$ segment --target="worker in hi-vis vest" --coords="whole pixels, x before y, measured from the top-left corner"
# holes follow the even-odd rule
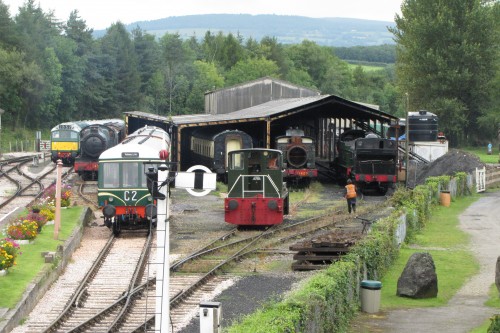
[[[356,212],[356,196],[357,198],[356,190],[356,186],[353,184],[351,179],[347,179],[347,184],[345,187],[344,197],[345,197],[347,201],[348,209],[349,214],[351,214],[351,211]]]

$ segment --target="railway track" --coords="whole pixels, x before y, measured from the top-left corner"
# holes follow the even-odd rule
[[[79,283],[66,283],[57,293],[61,295],[72,295],[62,299],[70,299],[53,307],[50,316],[29,325],[28,332],[110,332],[119,331],[124,319],[128,313],[136,289],[149,278],[145,273],[150,252],[153,245],[153,236],[149,232],[146,238],[143,231],[141,237],[137,237],[137,233],[132,233],[117,239],[113,235],[109,238],[96,258],[93,265],[86,270],[86,274]],[[154,272],[146,272],[150,275]]]
[[[42,195],[46,186],[55,182],[56,178],[55,165],[51,165],[48,169],[44,170],[41,174],[33,175],[26,171],[26,164],[33,161],[33,156],[25,156],[1,161],[0,166],[0,183],[4,191],[0,204],[0,209],[9,210],[19,206],[25,206]],[[62,179],[66,179],[71,173],[72,168],[67,168],[63,172]],[[27,201],[21,197],[27,197],[32,198]],[[17,202],[21,199],[22,203]]]
[[[81,199],[83,204],[86,205],[90,205],[94,211],[98,209],[97,196],[97,181],[83,181],[79,183],[79,184],[77,193],[79,198]]]
[[[170,282],[170,317],[174,331],[179,331],[185,324],[198,310],[198,306],[205,296],[213,291],[228,278],[216,275],[221,271],[248,256],[259,254],[270,255],[274,253],[272,247],[294,239],[314,234],[320,231],[347,227],[349,216],[336,212],[336,216],[341,216],[333,220],[332,215],[315,217],[296,222],[274,226],[262,231],[241,232],[235,228],[219,238],[174,263],[170,267],[171,273]],[[155,315],[149,315],[146,321],[134,328],[131,332],[142,332],[154,329]],[[351,227],[360,229],[364,227],[360,224]],[[360,213],[369,209],[365,206]]]
[[[181,330],[199,309],[199,303],[229,279],[219,273],[231,268],[239,261],[248,256],[272,254],[275,246],[297,238],[305,237],[321,230],[345,227],[344,220],[350,219],[348,215],[335,212],[335,219],[331,215],[312,218],[297,222],[286,222],[282,225],[259,231],[240,231],[234,229],[181,259],[171,264],[170,297],[171,301],[171,318],[174,331]],[[81,317],[73,317],[71,327],[61,323],[53,332],[106,332],[110,331],[137,332],[147,332],[154,326],[155,294],[154,265],[149,265],[151,271],[144,274],[135,284],[133,288],[126,288],[121,281],[121,291],[111,291],[110,281],[115,281],[117,276],[133,276],[133,268],[128,267],[126,272],[121,269],[127,266],[135,267],[135,263],[122,263],[111,270],[115,273],[99,280],[107,292],[101,293],[100,301],[94,291],[96,281],[81,289],[88,290],[88,295],[77,297],[78,301],[66,301],[52,310],[51,322],[62,313],[64,307],[71,306],[74,313],[83,313],[85,308],[91,313]],[[30,325],[30,332],[40,332],[51,323],[39,321],[39,326]],[[95,319],[118,315],[121,311],[126,319],[116,321],[116,326],[110,328],[115,320],[109,319]],[[130,249],[140,246],[129,244],[121,249],[121,257],[127,252],[127,257],[131,256]],[[358,214],[363,214],[363,210],[369,210],[373,207],[359,207]],[[105,326],[94,325],[97,320],[106,322]],[[130,305],[130,310],[122,311],[125,303]],[[76,288],[73,282],[71,296]],[[343,200],[338,207],[343,207]],[[152,253],[156,249],[153,245]]]

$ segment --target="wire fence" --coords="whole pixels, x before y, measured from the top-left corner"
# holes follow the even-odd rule
[[[33,152],[37,151],[37,140],[24,140],[6,141],[2,140],[1,145],[1,153],[6,154],[4,153],[17,152]]]

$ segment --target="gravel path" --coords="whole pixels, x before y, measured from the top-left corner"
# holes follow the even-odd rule
[[[483,305],[488,298],[488,290],[495,280],[495,267],[497,258],[500,254],[500,247],[498,241],[500,237],[500,222],[498,218],[500,214],[500,192],[482,194],[481,198],[466,209],[460,217],[460,228],[470,235],[470,246],[480,265],[480,272],[471,278],[444,307],[432,308],[401,309],[384,312],[374,315],[360,314],[356,325],[359,332],[430,332],[453,333],[468,332],[472,329],[479,326],[492,315],[500,312],[499,309],[490,308]]]

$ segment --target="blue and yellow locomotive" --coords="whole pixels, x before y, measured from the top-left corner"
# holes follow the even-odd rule
[[[55,164],[59,159],[66,165],[73,165],[76,158],[80,153],[80,132],[84,127],[88,126],[88,122],[82,121],[75,122],[68,122],[62,123],[51,129],[51,159]]]

